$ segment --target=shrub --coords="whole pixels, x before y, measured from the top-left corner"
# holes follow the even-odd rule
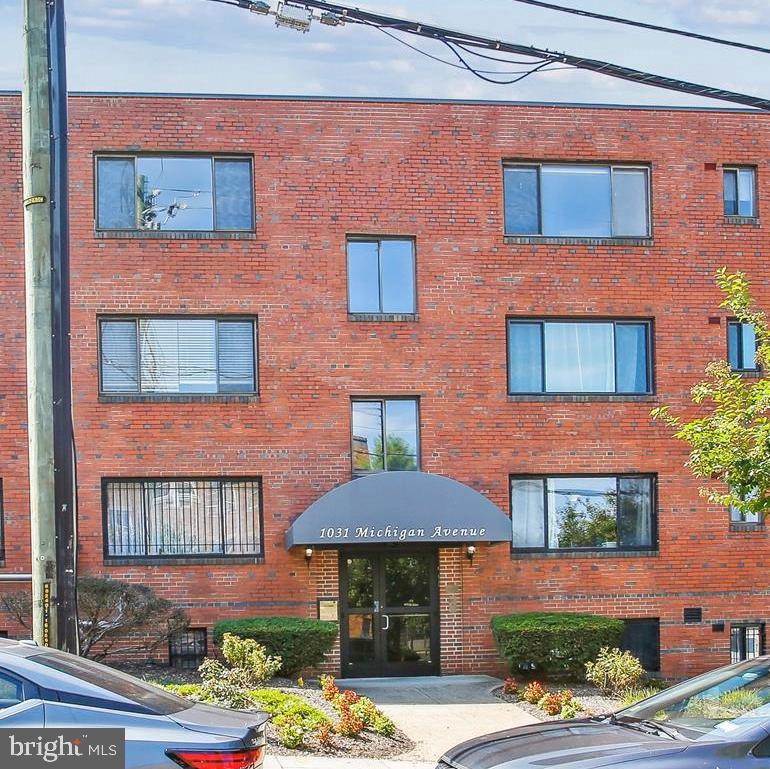
[[[333,735],[333,727],[331,723],[324,724],[317,730],[316,735],[319,745],[326,749],[332,748],[334,744]]]
[[[346,690],[337,694],[336,696],[332,701],[333,707],[340,713],[345,706],[351,706],[357,703],[360,699],[359,695],[354,690]]]
[[[530,704],[536,704],[545,696],[546,692],[543,686],[538,681],[533,681],[526,686],[522,692],[521,699]]]
[[[357,700],[350,704],[350,708],[353,714],[361,719],[365,727],[371,729],[378,734],[388,737],[392,736],[396,730],[395,724],[368,698],[360,696]]]
[[[335,728],[338,734],[343,736],[356,738],[364,730],[365,726],[361,718],[354,713],[350,705],[342,700],[340,710],[340,719]]]
[[[299,749],[304,743],[304,739],[308,732],[300,723],[288,716],[281,716],[274,719],[274,723],[279,731],[278,738],[281,745],[289,749]]]
[[[573,695],[571,691],[567,689],[556,693],[545,694],[537,703],[540,708],[550,716],[555,716],[560,714],[565,705],[573,701]]]
[[[570,719],[575,718],[583,712],[584,712],[584,708],[580,702],[574,699],[571,699],[564,703],[559,714],[560,718],[565,719]]]
[[[245,639],[229,634],[224,635],[222,647],[222,652],[225,659],[232,668],[239,671],[244,679],[244,683],[252,687],[260,685],[273,677],[281,667],[282,661],[280,657],[269,656],[265,647],[252,639]]]
[[[320,680],[323,697],[328,701],[333,702],[340,693],[340,689],[336,686],[334,677],[330,675],[321,675]]]
[[[275,718],[287,717],[300,724],[308,731],[315,731],[326,725],[330,725],[331,721],[325,713],[299,696],[273,689],[257,689],[249,692],[250,698],[263,710]]]
[[[548,613],[537,612],[495,616],[491,623],[493,634],[500,654],[509,662],[512,672],[523,670],[536,670],[547,676],[579,679],[584,675],[586,663],[595,659],[602,647],[619,646],[624,626],[622,621],[604,616],[564,613]]]
[[[502,689],[504,694],[510,696],[517,696],[519,693],[519,688],[518,684],[514,678],[509,677],[504,681]]]
[[[597,656],[596,661],[586,663],[586,680],[600,688],[603,692],[618,696],[630,689],[636,688],[645,676],[645,672],[638,658],[627,651],[621,651],[620,649],[603,647]]]
[[[222,621],[216,624],[214,630],[215,643],[220,644],[226,633],[254,640],[266,648],[268,655],[281,658],[282,662],[279,674],[289,677],[303,670],[318,665],[332,648],[337,636],[338,630],[337,623],[293,617],[265,617],[239,620]]]
[[[622,695],[620,702],[622,708],[626,708],[652,696],[659,693],[659,689],[651,686],[646,687],[637,687],[626,690]]]

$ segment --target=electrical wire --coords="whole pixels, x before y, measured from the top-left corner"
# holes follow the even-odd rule
[[[454,46],[447,40],[443,40],[444,44],[454,53],[468,71],[480,79],[490,83],[501,85],[508,85],[515,84],[553,64],[553,61],[545,61],[540,63],[513,79],[504,81],[492,79],[481,73],[481,71],[475,69],[468,63]]]
[[[770,48],[716,37],[675,28],[657,25],[570,7],[563,6],[539,0],[512,0],[515,2],[599,20],[631,26],[639,28],[687,37],[707,42],[749,50],[766,54],[770,54]]]

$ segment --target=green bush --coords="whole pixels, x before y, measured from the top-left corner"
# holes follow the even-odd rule
[[[622,620],[601,616],[580,614],[535,612],[497,616],[492,619],[491,626],[499,652],[509,663],[513,673],[524,671],[536,671],[540,674],[552,677],[583,679],[586,663],[595,659],[602,647],[619,645],[624,627]]]
[[[311,668],[319,664],[334,645],[338,632],[337,624],[332,622],[292,617],[262,617],[240,620],[228,620],[217,623],[214,629],[214,642],[219,644],[226,633],[243,638],[253,639],[264,646],[270,656],[280,656],[282,663],[279,673],[285,676],[292,676],[304,669]]]
[[[600,688],[605,693],[617,696],[631,689],[637,688],[645,676],[645,672],[638,658],[629,652],[614,648],[602,647],[595,661],[586,663],[586,680]]]
[[[332,721],[325,713],[299,696],[287,693],[274,689],[259,689],[248,692],[251,699],[263,710],[276,718],[286,716],[310,731],[315,730]]]

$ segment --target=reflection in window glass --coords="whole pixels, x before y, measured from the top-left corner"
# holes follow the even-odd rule
[[[509,392],[514,393],[646,393],[650,391],[649,322],[579,321],[522,321],[510,320],[508,330]]]
[[[742,168],[725,168],[723,176],[724,188],[724,212],[726,216],[738,216],[753,217],[757,216],[756,197],[756,172],[754,168],[746,167]]]
[[[414,244],[413,240],[397,239],[376,240],[350,240],[347,245],[348,255],[348,275],[349,309],[350,313],[374,313],[412,314],[416,312],[415,301],[415,277]]]
[[[98,157],[97,226],[102,229],[130,229],[184,231],[226,231],[249,230],[253,228],[253,198],[250,160],[242,158],[216,158],[209,156],[180,156],[141,155],[128,158]]]
[[[372,608],[374,604],[374,581],[372,560],[368,558],[349,558],[346,563],[347,569],[347,603],[349,608]]]
[[[539,165],[511,165],[504,168],[505,232],[510,235],[542,235],[554,237],[647,237],[650,231],[649,190],[649,169],[624,166],[609,166],[585,164],[543,164]]]
[[[736,371],[749,371],[758,370],[758,365],[756,360],[757,344],[755,328],[750,324],[733,321],[728,323],[728,358],[731,368]]]
[[[431,570],[431,560],[424,556],[385,556],[385,567],[386,606],[390,608],[430,606],[431,602],[430,590]]]
[[[511,491],[513,543],[514,548],[577,549],[584,548],[650,548],[654,541],[652,480],[650,476],[570,477],[551,477],[511,478]]]
[[[731,662],[734,663],[746,660],[754,659],[762,654],[762,642],[763,628],[761,624],[748,624],[744,625],[732,626],[730,630],[731,650]]]
[[[353,400],[352,407],[352,446],[354,471],[365,472],[384,470],[416,470],[418,465],[417,408],[417,401],[412,399]]]

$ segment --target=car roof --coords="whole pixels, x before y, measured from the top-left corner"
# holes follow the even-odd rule
[[[43,653],[46,647],[42,647],[30,639],[16,640],[12,639],[0,638],[0,653],[9,654],[20,657],[28,657]]]

